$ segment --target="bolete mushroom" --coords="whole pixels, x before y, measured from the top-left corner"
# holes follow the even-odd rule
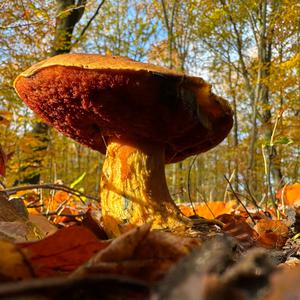
[[[227,102],[211,92],[211,87],[201,78],[188,76],[178,72],[150,64],[137,62],[123,57],[92,55],[93,54],[63,54],[45,60],[31,67],[16,78],[14,85],[18,94],[26,103],[33,110],[44,120],[59,131],[79,142],[101,152],[106,153],[101,180],[101,204],[104,227],[109,236],[116,236],[121,233],[118,225],[152,223],[152,228],[161,228],[173,230],[180,227],[185,227],[190,221],[183,217],[170,195],[167,187],[164,169],[166,163],[174,163],[196,154],[209,150],[221,142],[228,134],[232,126],[232,112]]]

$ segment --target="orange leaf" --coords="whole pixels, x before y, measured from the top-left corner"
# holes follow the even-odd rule
[[[291,205],[291,206],[297,202],[298,201],[300,201],[300,183],[293,183],[295,184],[288,185],[284,188],[283,188],[278,191],[277,190],[276,197],[279,201],[280,200],[283,198],[285,204],[287,205]]]
[[[88,260],[92,256],[99,251],[107,247],[109,243],[108,241],[101,241],[89,230],[84,227],[74,226],[61,229],[52,235],[42,240],[33,243],[19,244],[19,246],[24,252],[29,261],[30,261],[35,273],[39,277],[46,277],[58,275],[61,273],[71,272]]]
[[[228,214],[232,212],[236,206],[236,202],[234,201],[222,202],[224,201],[209,201],[211,202],[194,204],[194,208],[196,212],[196,214],[204,218],[209,219],[214,219],[220,215],[224,214]],[[194,215],[194,211],[192,207],[188,204],[181,204],[179,207],[181,211],[185,216],[189,217]]]
[[[278,220],[264,219],[260,219],[254,227],[254,228],[258,233],[259,235],[258,240],[262,247],[269,248],[269,249],[274,248],[278,249],[282,248],[285,244],[288,237],[288,228],[282,221]]]
[[[194,214],[194,212],[192,208],[187,204],[181,204],[180,203],[179,208],[183,214],[184,215],[187,217],[193,216]]]
[[[234,209],[236,205],[236,202],[234,201],[222,202],[224,201],[210,201],[210,202],[198,204],[196,205],[195,209],[198,215],[204,218],[209,219],[214,219],[223,214],[230,214]]]

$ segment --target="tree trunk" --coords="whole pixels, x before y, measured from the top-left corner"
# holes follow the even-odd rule
[[[57,11],[55,35],[52,47],[50,52],[50,56],[54,56],[56,55],[70,52],[72,45],[72,39],[74,28],[81,18],[84,12],[87,0],[57,0]],[[49,139],[49,126],[42,122],[37,122],[33,127],[32,132],[34,136],[38,141],[39,145],[42,141],[43,146],[33,149],[31,157],[27,158],[26,161],[32,161],[31,165],[34,165],[33,171],[28,174],[20,180],[16,181],[15,185],[22,183],[35,184],[39,183],[41,175],[41,171],[43,163],[43,159],[35,159],[43,156],[39,155],[39,152],[47,150]],[[24,168],[22,165],[20,169]]]
[[[264,138],[266,142],[270,142],[272,138],[273,128],[272,119],[272,115],[270,107],[269,94],[269,89],[265,82],[267,82],[270,70],[270,66],[272,57],[272,25],[267,23],[268,14],[268,10],[267,1],[263,1],[261,5],[260,9],[261,31],[259,35],[259,40],[258,57],[260,66],[261,82],[259,83],[261,87],[259,96],[260,100],[263,105],[262,119],[261,117]],[[280,165],[273,163],[277,155],[275,146],[269,145],[266,152],[268,163],[269,161],[269,168],[267,176],[268,177],[272,176],[274,185],[277,186],[279,185],[282,179],[282,175]],[[270,191],[272,197],[272,192],[270,189]],[[271,185],[271,179],[269,183]],[[277,8],[272,8],[273,10]]]

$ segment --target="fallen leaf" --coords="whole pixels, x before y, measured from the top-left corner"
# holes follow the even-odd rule
[[[191,204],[182,203],[184,204],[180,204],[179,207],[180,210],[184,216],[189,217],[195,215],[195,213],[193,209],[190,205]]]
[[[0,221],[0,231],[2,238],[2,239],[12,241],[18,242],[22,242],[26,241],[27,229],[26,225],[24,222],[16,221],[12,222],[8,222]]]
[[[158,231],[150,231],[151,225],[145,224],[129,231],[114,240],[108,247],[91,258],[88,263],[82,266],[73,273],[73,277],[79,277],[88,274],[98,273],[109,274],[120,274],[152,282],[161,279],[173,264],[181,257],[187,254],[194,247],[199,244],[198,240],[186,238],[176,236],[170,233]]]
[[[40,214],[29,214],[28,219],[34,224],[42,231],[45,236],[48,236],[55,233],[58,229],[58,228],[51,223],[49,221],[46,217]]]
[[[196,211],[198,215],[204,218],[209,219],[214,219],[221,215],[225,214],[229,214],[233,211],[236,206],[236,202],[234,201],[229,201],[225,202],[221,201],[208,201],[210,202],[198,204],[196,207]]]
[[[135,228],[122,235],[118,238],[113,241],[110,246],[106,251],[103,251],[97,255],[94,259],[99,261],[114,262],[122,261],[126,259],[132,258],[135,252],[137,247],[142,240],[146,238],[150,231],[151,225],[147,224],[143,225]]]
[[[288,185],[278,191],[277,190],[276,197],[280,202],[283,198],[284,203],[287,205],[293,206],[296,202],[300,201],[300,183],[298,182],[296,182],[296,183]]]
[[[18,246],[25,254],[32,266],[37,277],[46,277],[59,275],[63,273],[68,273],[73,271],[89,259],[97,252],[107,247],[110,242],[108,241],[100,241],[91,231],[84,227],[76,226],[61,229],[52,235],[42,240],[36,242],[19,244]]]
[[[185,216],[189,217],[195,214],[195,213],[200,216],[206,219],[214,219],[223,214],[229,214],[233,211],[236,206],[236,202],[234,201],[222,202],[224,201],[211,201],[204,203],[200,203],[194,204],[194,209],[188,204],[181,204],[179,207],[182,212]]]
[[[261,219],[255,224],[254,228],[259,235],[258,237],[258,241],[260,245],[266,248],[271,249],[273,248],[280,249],[284,246],[288,238],[288,232],[289,230],[287,226],[281,220]]]
[[[225,214],[220,216],[216,218],[225,224],[223,228],[222,229],[227,233],[232,236],[236,238],[242,247],[246,249],[251,247],[256,244],[256,240],[258,239],[258,234],[255,230],[251,228],[249,224],[246,222],[244,217],[230,214]]]
[[[2,238],[6,239],[6,235],[8,235],[8,240],[12,240],[20,242],[24,241],[37,240],[43,238],[44,236],[43,232],[34,224],[27,219],[27,218],[23,216],[19,209],[17,209],[15,205],[8,200],[4,195],[0,195],[0,222],[2,222],[3,234]],[[0,232],[2,231],[0,227]]]

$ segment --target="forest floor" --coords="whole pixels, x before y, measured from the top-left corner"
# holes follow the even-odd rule
[[[129,229],[116,239],[108,239],[95,214],[98,204],[66,191],[58,191],[41,205],[40,195],[34,190],[18,191],[13,197],[3,189],[0,194],[0,299],[126,299],[174,300],[179,299],[192,300],[196,299],[211,300],[231,299],[242,300],[267,300],[300,299],[300,212],[298,208],[300,197],[300,184],[295,184],[281,191],[281,204],[278,208],[262,209],[242,206],[234,200],[227,202],[211,202],[197,205],[181,204],[179,209],[189,218],[201,220],[200,224],[182,233],[172,233],[164,231],[151,231],[147,224]],[[47,211],[41,209],[47,203]]]

